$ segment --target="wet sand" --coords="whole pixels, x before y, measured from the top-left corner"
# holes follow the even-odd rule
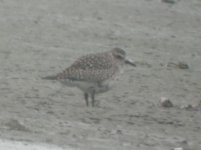
[[[168,3],[158,0],[123,0],[100,0],[67,0],[48,0],[34,1],[20,0],[16,1],[10,0],[0,0],[0,61],[1,65],[0,74],[0,138],[12,141],[21,141],[31,143],[41,143],[85,150],[129,150],[133,149],[142,150],[169,150],[175,147],[182,147],[195,150],[201,149],[201,109],[184,109],[188,105],[197,105],[201,99],[201,6],[201,0],[181,0],[174,3]],[[71,64],[75,59],[84,54],[105,51],[115,47],[122,47],[138,66],[134,68],[128,67],[112,90],[97,97],[100,106],[96,108],[86,108],[83,96],[79,89],[66,87],[57,82],[45,81],[41,77],[54,74],[63,70]],[[170,108],[161,107],[160,102],[161,97],[167,97],[175,105]],[[181,62],[189,67],[178,66]]]

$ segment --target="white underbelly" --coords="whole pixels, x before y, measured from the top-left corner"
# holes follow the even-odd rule
[[[61,83],[67,86],[73,87],[77,87],[78,88],[84,92],[89,93],[92,91],[90,90],[95,90],[96,93],[101,93],[106,92],[111,89],[114,85],[114,84],[119,78],[119,76],[122,72],[122,70],[119,70],[118,73],[117,73],[112,77],[107,80],[104,81],[100,83],[96,82],[84,81],[72,80],[74,81],[68,80],[60,80]]]
[[[112,82],[113,81],[108,80],[110,81],[106,81],[102,83],[91,82],[83,81],[77,81],[61,80],[63,81],[59,81],[63,84],[67,86],[73,87],[77,87],[79,89],[84,92],[89,93],[93,90],[95,90],[96,94],[106,92],[111,89],[112,85],[113,85]]]

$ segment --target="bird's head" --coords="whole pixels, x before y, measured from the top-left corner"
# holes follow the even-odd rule
[[[122,64],[128,64],[132,66],[136,66],[134,62],[126,57],[126,53],[123,49],[119,48],[115,48],[111,50],[113,56],[116,60]]]

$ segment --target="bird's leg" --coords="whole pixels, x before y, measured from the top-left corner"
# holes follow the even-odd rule
[[[96,106],[95,105],[95,90],[92,90],[91,95],[92,103],[92,107]]]
[[[88,99],[88,93],[84,93],[84,95],[85,101],[87,106],[89,106]]]

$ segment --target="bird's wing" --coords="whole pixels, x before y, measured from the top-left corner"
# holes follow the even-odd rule
[[[101,69],[108,69],[112,67],[112,59],[111,61],[112,57],[109,54],[105,53],[101,53],[97,54],[89,54],[81,57],[76,60],[70,67],[71,68],[81,69],[85,70],[96,69],[96,70]]]
[[[74,80],[85,81],[100,82],[105,80],[111,77],[115,74],[117,67],[114,67],[112,63],[111,58],[109,55],[105,55],[104,53],[100,53],[100,55],[96,55],[92,54],[80,57],[77,61],[76,61],[68,68],[61,73],[60,72],[57,76],[57,79],[61,79],[59,80],[66,79]]]

